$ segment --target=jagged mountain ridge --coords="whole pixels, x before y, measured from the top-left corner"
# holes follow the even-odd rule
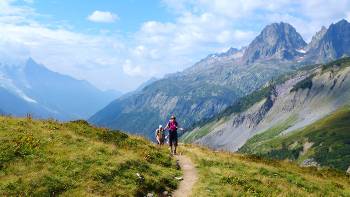
[[[307,55],[308,59],[314,58],[317,62],[321,62],[327,60],[335,60],[344,56],[345,55],[350,56],[350,24],[347,20],[342,20],[335,24],[331,24],[327,31],[324,29],[321,30],[317,39],[317,42],[311,47],[310,48]]]
[[[143,90],[137,94],[122,98],[114,101],[89,119],[90,122],[97,125],[121,129],[131,132],[141,134],[147,136],[152,136],[155,125],[164,123],[171,113],[179,117],[180,124],[184,127],[189,127],[199,121],[212,117],[221,112],[234,103],[237,99],[254,91],[273,78],[277,77],[281,74],[294,71],[306,65],[317,62],[309,53],[316,50],[311,46],[308,51],[304,51],[307,47],[301,37],[294,28],[287,24],[283,23],[275,23],[264,29],[259,38],[255,39],[249,46],[238,51],[235,49],[222,54],[214,54],[209,56],[182,72],[170,75],[149,85]],[[269,41],[268,36],[262,36],[268,32],[272,32],[275,37]],[[266,43],[271,43],[261,47],[257,42],[262,39]],[[243,61],[248,57],[254,57],[252,63]],[[256,57],[253,54],[257,52],[264,55]],[[314,45],[317,46],[323,45],[315,43]],[[327,57],[322,61],[328,61]],[[340,22],[333,25],[338,26]],[[148,118],[144,122],[144,117]],[[340,39],[348,39],[343,37]]]
[[[321,43],[321,38],[322,40],[324,36],[327,32],[327,28],[323,26],[322,26],[321,30],[320,30],[313,36],[311,41],[307,46],[305,49],[305,52],[310,50],[314,50],[318,48]]]

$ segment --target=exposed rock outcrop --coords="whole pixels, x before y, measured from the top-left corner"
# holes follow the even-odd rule
[[[305,159],[300,165],[300,166],[305,167],[320,167],[320,165],[314,160],[316,159],[310,158],[309,159]]]

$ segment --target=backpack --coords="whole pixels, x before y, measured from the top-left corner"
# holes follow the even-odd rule
[[[159,136],[163,138],[164,138],[164,134],[165,136],[164,131],[165,130],[157,129],[156,132],[156,137]]]

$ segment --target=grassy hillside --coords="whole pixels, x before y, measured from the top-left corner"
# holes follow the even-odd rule
[[[210,122],[207,124],[206,124],[203,126],[191,131],[192,132],[187,132],[183,134],[180,138],[180,141],[184,143],[192,143],[197,139],[199,139],[204,136],[208,134],[214,129],[217,124],[224,122],[224,119],[222,119],[217,122]]]
[[[214,152],[208,149],[198,147],[190,145],[181,148],[181,150],[192,158],[198,170],[199,176],[199,181],[195,186],[192,196],[350,196],[350,178],[342,173],[327,169],[319,170],[315,168],[302,168],[290,162],[282,161],[277,161],[262,159],[255,156],[242,155],[238,154],[221,152]]]
[[[143,196],[149,192],[155,193],[173,190],[178,184],[174,177],[179,176],[181,172],[177,170],[173,160],[165,149],[159,149],[142,138],[129,136],[116,130],[112,132],[106,129],[91,127],[84,121],[78,121],[66,123],[60,123],[52,120],[40,121],[28,119],[18,119],[0,116],[0,196],[54,196],[58,195],[67,196]]]
[[[6,117],[0,117],[0,196],[54,196],[58,195],[65,196],[143,196],[149,192],[158,193],[165,190],[170,191],[177,187],[178,182],[173,177],[181,175],[165,148],[159,149],[142,138],[130,136],[117,131],[112,132],[106,129],[91,127],[84,121],[61,123],[52,120],[40,121],[28,119],[18,119]],[[350,196],[350,179],[343,174],[332,170],[318,170],[314,168],[301,168],[290,162],[261,159],[255,156],[250,156],[221,152],[214,152],[210,150],[190,145],[186,145],[179,150],[192,158],[199,172],[199,181],[195,186],[192,196],[224,196],[253,195],[257,196],[278,195],[317,196],[321,195]]]
[[[283,136],[280,135],[269,138],[262,138],[266,135],[266,131],[257,135],[250,139],[240,150],[240,152],[259,155],[279,159],[291,159],[301,161],[312,158],[321,165],[332,167],[346,171],[350,164],[350,106],[345,106],[332,114],[302,129],[295,131]]]

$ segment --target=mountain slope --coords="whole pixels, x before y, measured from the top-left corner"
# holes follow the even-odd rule
[[[153,134],[154,126],[165,122],[172,112],[178,116],[183,116],[186,114],[193,114],[194,116],[190,117],[186,120],[181,120],[181,124],[185,126],[199,120],[203,117],[208,117],[217,112],[225,108],[231,100],[237,97],[232,89],[218,85],[207,83],[206,87],[201,86],[201,81],[196,82],[190,77],[184,76],[182,77],[172,78],[160,80],[145,88],[141,92],[134,94],[129,97],[117,99],[88,120],[95,124],[115,128],[121,128],[128,131],[138,131],[140,134],[149,135]],[[211,97],[207,97],[210,90]],[[223,94],[227,97],[222,97]],[[192,91],[189,95],[189,91]]]
[[[266,132],[255,136],[247,141],[245,145],[239,151],[243,153],[255,154],[272,158],[298,160],[303,165],[307,165],[309,161],[314,161],[312,165],[317,165],[328,166],[346,171],[350,166],[350,107],[346,106],[337,110],[337,111],[318,121],[299,130],[293,131],[286,135],[278,135],[271,138],[265,138]]]
[[[118,95],[117,93],[105,91],[105,92],[99,90],[87,82],[81,80],[77,80],[71,77],[54,72],[46,68],[44,65],[37,64],[34,60],[30,59],[22,65],[3,65],[0,70],[2,77],[1,85],[8,91],[29,102],[29,104],[34,102],[37,104],[51,112],[51,115],[45,114],[40,111],[27,111],[27,113],[32,113],[40,117],[51,117],[63,120],[87,118],[104,106]],[[6,112],[20,117],[23,113],[17,113],[18,110],[24,110],[23,108],[17,109],[17,106],[9,101],[9,102],[2,104],[11,105],[13,109]]]
[[[41,106],[37,103],[33,101],[33,102],[26,100],[11,92],[4,88],[0,88],[0,104],[1,114],[4,115],[13,115],[25,117],[28,114],[32,114],[33,116],[37,118],[50,117],[58,117],[63,118],[63,117],[53,111],[51,111],[48,109]]]
[[[176,188],[178,181],[173,178],[180,175],[180,171],[176,170],[175,162],[169,155],[167,150],[158,148],[142,138],[127,135],[118,131],[111,131],[106,129],[91,127],[84,121],[77,121],[66,123],[61,123],[54,121],[36,121],[38,120],[0,117],[0,196],[7,196],[134,196],[144,196],[149,193],[158,194],[166,190],[170,191]]]
[[[258,101],[249,105],[249,108],[241,112],[229,114],[218,119],[220,121],[214,120],[184,136],[183,138],[201,144],[217,149],[236,151],[245,144],[247,140],[254,139],[255,134],[261,134],[261,141],[280,135],[283,135],[309,125],[333,112],[343,106],[350,103],[350,66],[350,59],[346,58],[309,70],[304,70],[297,73],[276,85],[273,85],[269,94],[264,96]]]

